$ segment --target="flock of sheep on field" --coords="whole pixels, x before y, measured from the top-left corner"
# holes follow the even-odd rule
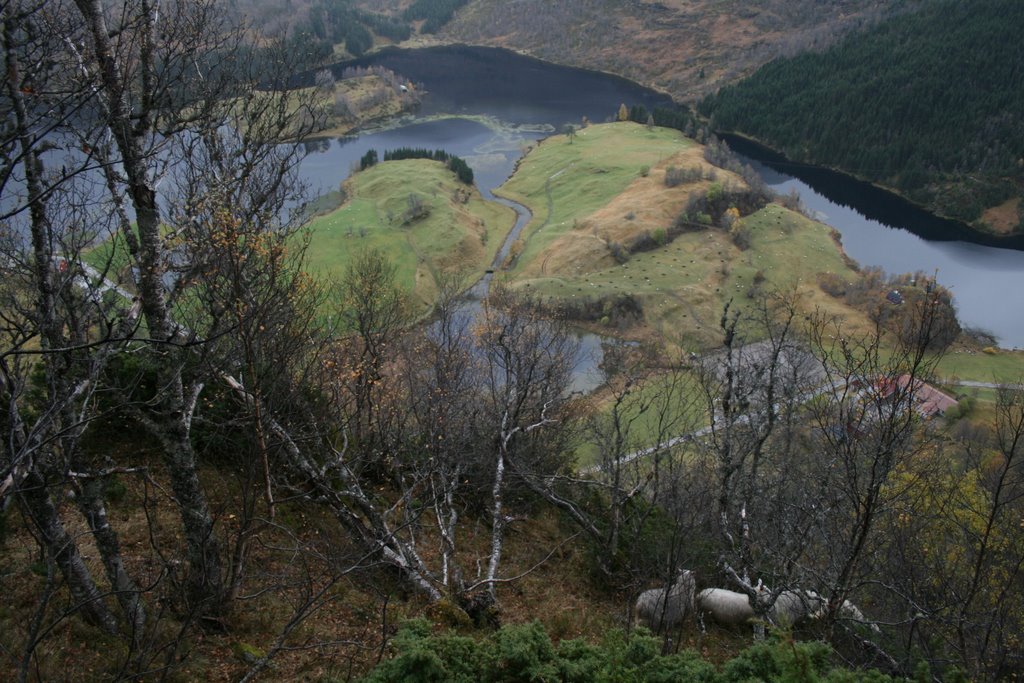
[[[647,590],[640,594],[635,604],[634,615],[636,623],[656,631],[668,630],[682,625],[687,617],[696,618],[703,629],[705,618],[724,626],[739,626],[754,623],[759,620],[748,594],[719,588],[696,589],[696,577],[692,571],[682,570],[677,576],[671,587]],[[814,591],[798,589],[778,592],[763,618],[776,626],[789,628],[824,616],[827,606],[826,599]],[[867,623],[863,614],[852,602],[845,600],[838,611],[839,616],[860,623]],[[773,596],[768,588],[759,583],[755,589],[758,593],[758,599],[768,603]],[[879,630],[875,624],[869,624],[873,630]]]

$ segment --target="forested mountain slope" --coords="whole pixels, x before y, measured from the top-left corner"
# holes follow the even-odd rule
[[[427,34],[434,33],[449,21],[457,9],[466,4],[467,0],[416,0],[402,3],[359,0],[290,0],[284,3],[273,0],[231,0],[227,6],[247,21],[251,21],[257,30],[268,37],[287,33],[293,50],[302,53],[309,52],[319,59],[327,61],[360,56],[372,48],[408,40],[414,33]]]
[[[512,48],[554,62],[612,72],[665,90],[680,99],[691,100],[717,87],[717,83],[737,80],[776,56],[822,47],[847,32],[910,3],[869,0],[833,0],[825,3],[814,0],[695,0],[632,1],[606,0],[521,0],[513,3],[502,0],[471,0],[438,34],[444,40]],[[366,6],[384,9],[388,0],[366,0]]]
[[[1001,215],[986,213],[986,222],[1007,231],[1020,230],[1018,204],[1024,177],[1024,66],[1024,4],[1014,0],[985,0],[969,3],[935,0],[916,12],[894,17],[819,54],[809,53],[772,62],[746,80],[704,100],[701,107],[719,130],[741,131],[774,146],[793,159],[832,166],[897,189],[931,209],[969,222],[980,219],[985,209],[1002,205]]]
[[[916,7],[921,0],[886,2],[879,0],[717,0],[633,0],[627,3],[616,0],[520,0],[512,3],[495,0],[291,0],[286,4],[271,0],[230,0],[227,5],[252,21],[263,36],[287,34],[298,52],[311,52],[323,60],[341,59],[397,42],[407,46],[457,42],[510,48],[558,63],[611,72],[669,92],[678,99],[693,101],[724,83],[736,81],[777,56],[822,49],[850,31],[868,26],[893,12]]]
[[[562,0],[554,3],[541,0],[319,0],[226,0],[226,7],[251,20],[257,31],[266,36],[288,34],[296,50],[310,51],[323,59],[357,56],[373,48],[394,43],[409,45],[458,42],[511,48],[566,65],[606,71],[666,90],[677,98],[690,100],[749,74],[775,56],[822,48],[849,32],[871,24],[895,10],[918,4],[920,0],[888,2],[881,0],[718,0],[631,0]]]

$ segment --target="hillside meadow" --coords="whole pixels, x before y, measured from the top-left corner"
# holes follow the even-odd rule
[[[483,199],[461,157],[376,163],[307,205],[296,168],[307,149],[260,130],[295,131],[286,93],[234,75],[234,55],[262,57],[261,46],[224,35],[227,4],[187,1],[156,13],[152,2],[42,4],[14,1],[4,33],[9,105],[10,181],[25,178],[13,225],[32,240],[1,239],[0,429],[0,680],[178,681],[706,681],[1003,680],[1021,671],[1022,599],[1024,392],[963,404],[938,420],[917,419],[915,379],[934,380],[927,349],[952,349],[951,373],[1008,375],[1017,364],[980,332],[960,334],[949,292],[912,273],[894,297],[894,276],[846,260],[833,231],[803,215],[795,198],[777,198],[713,136],[704,147],[674,131],[627,122],[570,128],[533,146],[503,190],[529,225],[502,265],[516,211]],[[365,0],[297,0],[279,13],[265,0],[238,0],[265,9],[288,42],[278,66],[299,72],[298,59],[367,52],[382,33],[395,43],[467,18],[490,0],[382,0],[368,13]],[[679,0],[632,4],[627,16],[687,24],[691,35],[709,34]],[[496,283],[469,323],[445,293],[493,269]],[[601,353],[602,385],[576,392],[577,342]],[[801,12],[819,0],[769,1],[746,26],[785,32],[774,12]],[[714,30],[737,50],[755,39],[727,20],[747,4],[726,0]],[[70,173],[44,168],[54,150],[38,131],[68,131]],[[290,91],[293,105],[306,96],[354,108],[321,71],[315,91]],[[477,146],[470,160],[514,152],[528,131]],[[826,382],[801,351],[808,346],[829,357],[845,381]],[[651,38],[634,23],[587,36],[620,53],[622,32]],[[79,183],[99,162],[107,182],[92,198]],[[590,30],[616,3],[606,3],[561,34]],[[714,64],[694,62],[697,80],[726,78]],[[564,15],[575,3],[547,3],[543,19]],[[227,103],[246,121],[227,126],[219,113]],[[513,13],[545,5],[525,0],[501,5]],[[386,92],[370,83],[366,111]],[[835,0],[852,14],[869,0]],[[269,122],[256,111],[280,104]]]
[[[747,301],[763,290],[793,291],[808,309],[821,308],[851,317],[851,324],[862,325],[857,312],[825,295],[816,284],[817,273],[833,273],[850,280],[857,276],[828,227],[773,202],[739,220],[750,236],[749,246],[741,250],[728,230],[709,227],[668,238],[669,231],[693,194],[706,194],[712,186],[743,187],[745,182],[735,174],[713,166],[704,159],[703,147],[673,130],[626,122],[589,126],[570,138],[565,135],[551,137],[524,157],[515,175],[497,191],[530,207],[534,217],[524,233],[508,277],[518,288],[568,302],[609,300],[631,295],[643,306],[643,327],[633,333],[681,343],[692,350],[715,345],[722,306],[729,300]],[[672,168],[699,171],[700,179],[670,187],[664,182],[667,169]],[[614,251],[642,237],[650,237],[658,246],[617,258]]]
[[[719,319],[726,301],[742,306],[771,289],[790,293],[806,311],[827,311],[846,320],[850,330],[869,331],[866,314],[823,292],[817,276],[828,273],[852,282],[859,277],[828,228],[772,201],[742,217],[729,229],[714,225],[668,237],[670,228],[694,195],[709,194],[716,186],[742,188],[741,177],[708,164],[702,147],[673,131],[619,123],[587,127],[573,137],[553,136],[532,149],[500,192],[527,205],[534,213],[514,261],[499,277],[548,301],[637,299],[643,319],[620,330],[602,319],[585,323],[607,334],[646,342],[626,349],[650,352],[617,416],[632,429],[621,451],[627,453],[708,425],[710,415],[690,369],[676,375],[684,389],[662,410],[656,403],[671,391],[670,360],[709,352],[720,343]],[[186,652],[170,680],[237,680],[271,647],[296,608],[313,595],[314,617],[300,620],[264,678],[270,680],[350,681],[402,648],[394,636],[397,623],[425,618],[437,632],[452,628],[482,644],[492,629],[472,625],[464,610],[447,598],[431,604],[391,574],[358,563],[363,551],[322,508],[298,497],[281,501],[249,560],[246,602],[231,616],[230,629],[191,633],[180,642]],[[516,216],[510,208],[484,199],[437,161],[409,160],[380,163],[346,180],[343,204],[310,220],[307,268],[323,276],[339,276],[362,249],[380,249],[393,261],[399,283],[424,309],[433,302],[440,273],[456,271],[480,275],[492,261]],[[580,637],[593,644],[630,622],[629,607],[639,590],[654,584],[651,570],[613,580],[601,573],[599,552],[562,515],[519,492],[516,517],[507,537],[505,572],[517,579],[502,586],[499,617],[503,624],[523,624],[535,619],[557,643]],[[85,442],[86,449],[127,463],[126,474],[110,478],[107,505],[120,530],[128,566],[142,581],[159,582],[163,565],[153,549],[176,545],[174,506],[162,493],[170,485],[160,470],[158,444],[136,436],[123,416]],[[110,680],[129,655],[126,645],[73,618],[59,622],[37,654],[40,680],[59,679],[72,661],[81,680]],[[205,458],[199,474],[216,510],[226,510],[245,493],[245,482],[230,475],[249,452],[233,453],[246,428],[225,434],[215,428],[216,409],[235,419],[237,407],[211,388],[201,407],[196,441]],[[5,550],[0,566],[10,599],[0,611],[0,632],[18,633],[49,578],[25,523],[10,515],[0,538]],[[942,359],[939,375],[986,381],[1018,381],[1021,353],[977,349],[960,342]],[[687,625],[676,634],[676,645],[697,650],[710,664],[721,663],[750,645],[747,632]],[[488,554],[490,531],[485,515],[469,509],[459,540],[468,566]],[[627,390],[621,376],[585,399],[588,415],[604,419]],[[566,455],[568,467],[583,474],[600,461],[600,443],[584,432]],[[956,429],[987,429],[995,414],[992,391],[983,390]],[[636,460],[637,477],[699,456],[699,445],[683,444],[657,466],[648,458]],[[441,535],[434,517],[425,514],[416,530],[425,557],[435,561]],[[71,532],[79,537],[89,569],[100,575],[99,554],[82,519],[68,515]],[[116,271],[131,263],[118,240],[96,246],[88,260],[98,266],[110,258]],[[610,245],[628,244],[647,234],[653,241],[620,261]],[[156,633],[172,635],[181,625],[178,615],[159,613]],[[671,187],[664,180],[671,167],[697,170],[692,180]],[[227,511],[217,519],[225,535],[242,534],[241,520]],[[750,237],[740,248],[734,238],[739,227]],[[879,603],[861,602],[867,612],[883,612]],[[292,547],[312,550],[296,563]],[[155,474],[137,478],[128,474],[145,470]],[[377,496],[394,494],[379,486]]]
[[[359,250],[376,249],[386,253],[397,269],[397,282],[424,306],[433,303],[439,273],[446,271],[462,272],[474,281],[488,268],[504,238],[515,222],[515,212],[509,207],[483,199],[476,188],[462,185],[442,163],[423,159],[382,162],[354,175],[344,184],[348,199],[338,209],[313,218],[309,226],[311,238],[308,254],[308,266],[312,271],[329,276],[339,276]]]

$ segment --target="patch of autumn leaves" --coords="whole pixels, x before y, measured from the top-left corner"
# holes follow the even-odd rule
[[[964,595],[975,580],[983,581],[983,589],[973,593],[974,609],[994,609],[1002,586],[1012,579],[1017,556],[1024,538],[1024,509],[995,485],[1008,474],[1005,455],[992,449],[984,450],[974,461],[936,447],[922,453],[912,460],[894,477],[889,489],[894,501],[891,513],[892,547],[912,560],[920,571],[919,581],[936,595],[950,593]]]

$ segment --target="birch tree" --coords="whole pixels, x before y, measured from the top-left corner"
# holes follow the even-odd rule
[[[505,507],[510,467],[526,473],[557,469],[558,443],[551,438],[563,417],[561,411],[565,404],[571,371],[578,347],[563,325],[542,318],[537,305],[506,290],[496,288],[485,302],[477,328],[478,343],[485,367],[483,384],[489,424],[490,464],[492,471],[490,504],[491,542],[484,583],[492,600],[496,600],[496,593],[507,525],[511,519]],[[528,448],[542,433],[547,441],[542,449]]]
[[[881,328],[866,334],[849,334],[841,324],[817,318],[811,326],[811,342],[823,364],[828,388],[818,400],[809,404],[809,415],[815,426],[812,439],[813,447],[818,454],[812,474],[820,484],[820,506],[826,511],[812,530],[824,549],[819,566],[821,594],[829,600],[826,622],[830,636],[843,617],[842,606],[881,573],[872,560],[883,542],[878,527],[910,490],[906,481],[898,482],[896,478],[918,454],[927,449],[935,433],[923,429],[918,396],[939,357],[926,352],[941,321],[924,301],[912,315],[915,327],[909,344],[905,335],[889,338]]]
[[[755,612],[766,621],[768,613],[778,595],[796,580],[800,561],[808,549],[807,537],[799,531],[807,522],[798,500],[806,485],[799,473],[799,455],[794,438],[799,424],[798,409],[816,380],[815,362],[797,341],[797,310],[794,302],[782,297],[765,297],[745,312],[725,306],[721,320],[723,347],[699,362],[700,385],[710,423],[705,443],[705,463],[715,490],[720,571],[731,583],[748,596]],[[758,584],[770,579],[772,591],[762,590]]]
[[[181,275],[198,249],[165,228],[173,221],[173,202],[214,194],[253,221],[270,223],[291,187],[295,154],[275,155],[280,140],[303,135],[292,102],[267,92],[269,59],[257,64],[252,50],[243,49],[241,31],[226,25],[213,3],[133,1],[115,9],[99,1],[76,2],[13,2],[4,4],[5,107],[12,122],[3,139],[4,216],[12,226],[22,224],[32,250],[21,253],[14,238],[3,266],[32,268],[35,305],[25,329],[12,328],[11,359],[39,340],[49,393],[48,425],[27,426],[18,418],[11,419],[7,433],[27,435],[5,455],[4,476],[8,487],[37,497],[71,483],[102,554],[111,583],[135,632],[140,632],[144,614],[135,588],[120,562],[117,539],[97,496],[105,472],[82,460],[76,442],[90,417],[84,411],[104,369],[125,347],[140,351],[155,363],[158,390],[134,404],[133,415],[158,437],[184,531],[187,571],[185,597],[191,609],[215,617],[223,605],[223,564],[220,543],[198,474],[191,434],[192,418],[205,380],[187,370],[210,327],[196,329],[182,323],[180,303],[192,280]],[[42,444],[51,452],[53,481],[23,489],[26,475],[41,475],[35,454]],[[25,384],[13,366],[5,379],[4,396],[14,412],[23,403]],[[84,247],[109,239],[111,259],[97,267],[82,262]],[[66,539],[46,541],[61,548],[60,566],[69,573],[75,565],[73,547]],[[124,253],[125,269],[111,270],[115,253]],[[68,583],[94,595],[80,569],[81,580]],[[42,538],[62,539],[54,523]],[[100,604],[90,597],[81,609]],[[183,160],[192,174],[181,173]],[[207,151],[203,164],[196,152]]]
[[[122,626],[102,601],[103,594],[83,562],[76,539],[69,534],[59,514],[65,492],[71,491],[95,538],[110,585],[123,608],[124,629],[138,637],[146,619],[137,587],[124,568],[116,532],[110,526],[101,495],[104,475],[82,451],[80,440],[94,414],[93,400],[99,377],[114,349],[115,341],[133,333],[138,310],[129,306],[117,313],[102,296],[110,287],[100,271],[82,264],[81,253],[100,232],[88,210],[87,191],[78,178],[89,170],[91,161],[78,155],[60,159],[60,169],[49,167],[55,137],[90,97],[80,90],[61,88],[62,65],[50,52],[60,52],[49,7],[32,3],[6,3],[2,10],[2,44],[6,78],[1,103],[9,115],[1,144],[4,154],[0,183],[5,199],[2,210],[9,231],[2,239],[3,296],[5,301],[0,352],[0,396],[4,403],[2,426],[4,447],[0,461],[0,506],[18,499],[47,554],[66,581],[73,602],[71,609],[109,632],[117,632]],[[40,620],[27,633],[24,663],[30,661]],[[33,369],[41,370],[41,386],[34,387]],[[44,616],[47,597],[44,593],[37,614]]]
[[[193,181],[207,183],[231,209],[247,212],[249,219],[270,221],[283,193],[288,193],[288,157],[273,157],[271,143],[302,134],[301,127],[287,128],[293,120],[309,121],[308,111],[290,111],[287,98],[263,95],[271,59],[254,62],[252,50],[243,49],[243,30],[228,25],[215,2],[133,0],[113,11],[98,0],[75,0],[72,11],[82,26],[66,49],[77,63],[78,78],[94,95],[89,115],[95,122],[89,147],[102,162],[108,192],[104,200],[119,219],[118,236],[126,251],[156,364],[158,392],[150,399],[151,407],[135,414],[157,436],[182,521],[188,570],[186,595],[193,608],[215,616],[224,604],[224,564],[221,545],[197,470],[196,456],[190,435],[193,416],[204,382],[185,373],[191,346],[202,339],[202,331],[190,329],[175,319],[176,305],[189,280],[176,277],[182,256],[169,248],[174,236],[166,236],[167,203],[183,185],[195,196]],[[205,152],[204,176],[193,175],[176,183],[168,172],[190,162],[201,144]],[[229,150],[222,144],[224,135],[235,135],[236,149]]]
[[[480,496],[470,488],[469,475],[480,466],[482,410],[479,399],[480,364],[471,329],[471,314],[460,299],[464,281],[459,276],[444,276],[441,280],[433,321],[420,331],[414,331],[405,342],[401,373],[405,387],[404,396],[410,418],[404,448],[402,485],[408,490],[417,490],[427,508],[424,513],[432,516],[438,533],[440,567],[435,572],[444,591],[458,601],[465,590],[465,560],[460,551],[461,526],[468,499]]]

